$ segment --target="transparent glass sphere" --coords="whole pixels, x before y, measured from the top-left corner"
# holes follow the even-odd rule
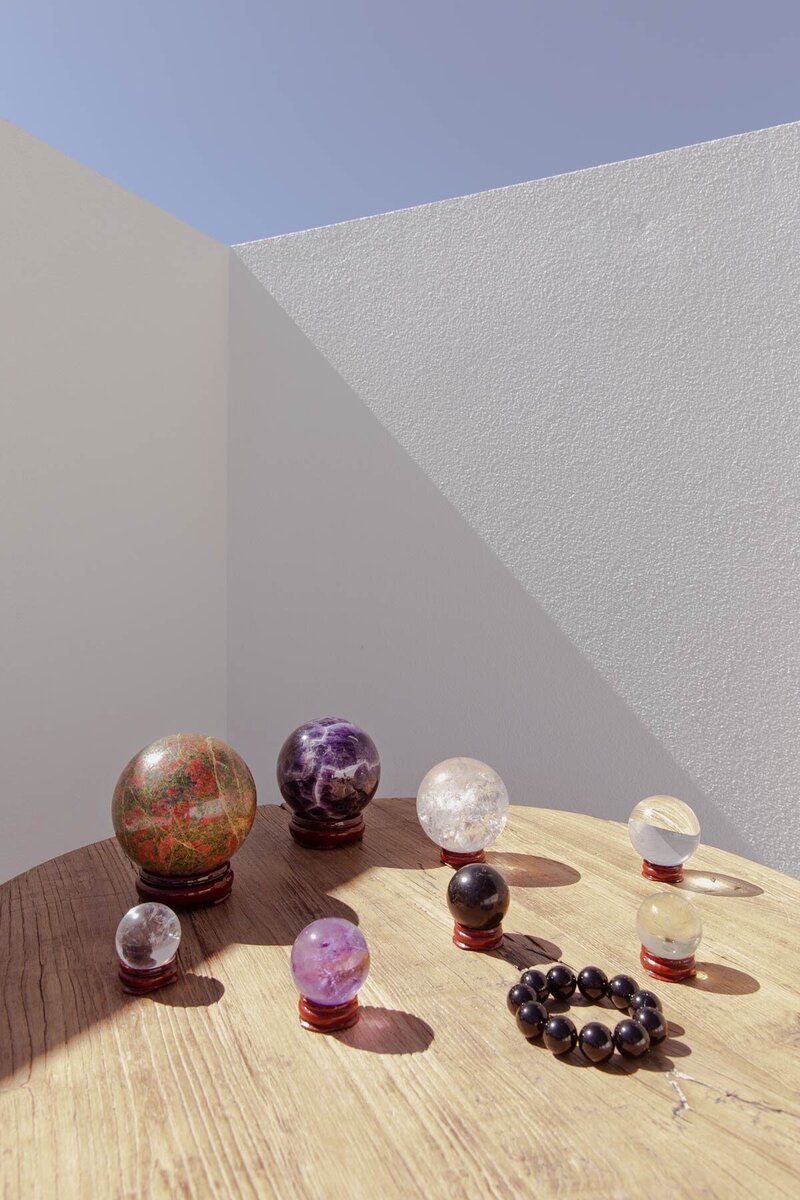
[[[635,849],[646,862],[659,866],[678,866],[686,862],[696,849],[700,840],[700,826],[696,814],[686,803],[675,797],[658,795],[642,800],[635,806],[629,818],[628,829],[630,840]]]
[[[676,960],[691,957],[695,952],[702,938],[702,925],[700,917],[693,903],[679,891],[672,890],[658,893],[644,900],[637,911],[636,928],[640,941],[647,951],[659,958]]]
[[[126,966],[135,969],[152,969],[162,966],[172,960],[177,953],[181,938],[181,928],[177,915],[168,907],[160,903],[148,902],[134,907],[123,916],[116,931],[116,948],[118,956]]]
[[[496,840],[506,825],[509,801],[507,790],[500,776],[488,765],[472,758],[456,757],[439,763],[424,776],[417,795],[417,814],[423,829],[435,844],[449,851],[468,853],[484,849]]]
[[[296,938],[291,951],[291,969],[294,982],[301,996],[319,1005],[335,1006],[347,1003],[355,997],[366,979],[370,965],[370,955],[365,937],[357,926],[343,918],[322,918],[305,927]]]

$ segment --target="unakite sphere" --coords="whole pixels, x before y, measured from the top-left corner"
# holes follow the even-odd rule
[[[695,851],[700,841],[700,824],[694,811],[684,802],[674,796],[656,795],[640,801],[631,812],[628,824],[629,837],[636,851],[647,862],[657,866],[669,867],[683,865]]]
[[[641,943],[649,953],[659,958],[679,960],[691,957],[695,952],[702,938],[702,925],[700,917],[693,903],[678,890],[660,892],[644,900],[636,914],[636,929]]]
[[[120,921],[116,933],[115,943],[118,956],[127,967],[140,970],[151,970],[170,962],[177,953],[181,938],[181,928],[177,915],[168,907],[160,903],[148,902],[136,906],[128,911]]]
[[[508,793],[500,776],[487,764],[471,758],[458,757],[443,761],[427,772],[420,785],[417,796],[417,815],[424,831],[435,844],[447,850],[463,854],[484,849],[495,841],[505,827],[509,803]]]
[[[244,760],[223,740],[199,734],[174,734],[159,739],[140,751],[127,764],[117,782],[112,801],[112,817],[116,836],[129,859],[148,872],[171,877],[192,876],[208,872],[230,859],[248,835],[255,817],[257,800],[254,780]]]

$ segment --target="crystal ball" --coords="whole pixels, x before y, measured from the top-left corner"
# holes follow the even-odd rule
[[[148,902],[137,905],[124,915],[117,928],[115,940],[117,955],[128,968],[144,970],[157,968],[171,961],[177,954],[181,938],[181,928],[177,915],[168,907],[159,903]]]
[[[375,744],[366,732],[345,719],[328,717],[306,723],[293,731],[285,741],[279,753],[277,765],[277,778],[279,789],[288,808],[300,817],[325,821],[350,819],[358,815],[375,795],[380,777],[380,760]]]
[[[116,836],[128,857],[144,870],[163,876],[191,876],[207,873],[228,860],[242,844],[251,829],[256,813],[256,789],[251,773],[242,758],[222,740],[198,734],[175,734],[158,739],[135,755],[121,773],[113,795],[112,816]]]
[[[365,937],[357,926],[343,918],[324,918],[307,925],[296,938],[291,951],[291,969],[294,982],[301,995],[311,1002],[326,1006],[337,1006],[347,1003],[355,997],[368,975],[371,957]]]
[[[669,867],[683,865],[696,850],[700,840],[700,824],[694,811],[684,802],[674,796],[653,796],[639,802],[631,813],[628,824],[629,837],[636,851],[647,862],[657,866]]]
[[[663,891],[644,900],[636,914],[636,929],[641,943],[649,953],[659,958],[679,960],[691,957],[699,945],[702,935],[702,924],[698,913],[693,903],[678,891]]]
[[[448,906],[452,916],[464,928],[479,930],[495,929],[501,924],[510,904],[510,893],[506,881],[498,871],[483,862],[466,865],[453,874],[449,882],[447,893]]]
[[[495,841],[506,825],[509,802],[507,790],[500,776],[488,765],[472,758],[458,757],[446,760],[433,767],[424,777],[417,793],[417,815],[424,831],[435,844],[447,850],[464,854],[484,849]]]

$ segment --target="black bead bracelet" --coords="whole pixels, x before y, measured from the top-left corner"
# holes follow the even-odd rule
[[[639,1058],[667,1037],[667,1027],[658,997],[648,989],[640,989],[632,977],[621,973],[609,979],[603,971],[590,965],[577,974],[563,964],[555,964],[545,973],[537,969],[523,971],[520,981],[511,988],[507,997],[507,1006],[516,1018],[517,1026],[527,1039],[532,1040],[541,1036],[546,1047],[557,1055],[568,1054],[577,1046],[588,1061],[599,1065],[609,1060],[615,1049],[626,1058]],[[628,1011],[630,1015],[618,1022],[613,1031],[600,1021],[590,1021],[579,1030],[568,1016],[549,1013],[544,1004],[548,997],[567,1002],[577,990],[589,1001],[596,1002],[608,998],[619,1011]]]

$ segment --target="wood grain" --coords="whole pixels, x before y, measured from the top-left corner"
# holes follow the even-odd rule
[[[643,1062],[588,1068],[577,1054],[563,1061],[519,1037],[504,998],[521,967],[560,958],[576,969],[589,963],[642,977],[633,922],[637,904],[658,886],[645,881],[623,826],[573,814],[518,807],[488,860],[505,873],[513,891],[503,948],[490,955],[457,950],[444,897],[450,873],[417,825],[411,800],[382,800],[370,805],[365,842],[329,853],[307,851],[290,840],[287,814],[275,807],[260,808],[252,834],[233,862],[237,880],[229,903],[183,917],[179,981],[150,997],[126,997],[117,976],[112,936],[119,918],[136,900],[133,868],[110,840],[48,862],[0,888],[0,951],[3,979],[0,1037],[0,1162],[4,1197],[269,1197],[350,1200],[354,1197],[583,1196],[797,1197],[800,1193],[799,882],[721,851],[700,847],[686,875],[706,926],[692,982],[658,986],[673,1033]],[[361,994],[361,1022],[342,1034],[325,1036],[301,1030],[289,967],[290,942],[306,923],[325,914],[358,920],[372,948],[372,972]]]

